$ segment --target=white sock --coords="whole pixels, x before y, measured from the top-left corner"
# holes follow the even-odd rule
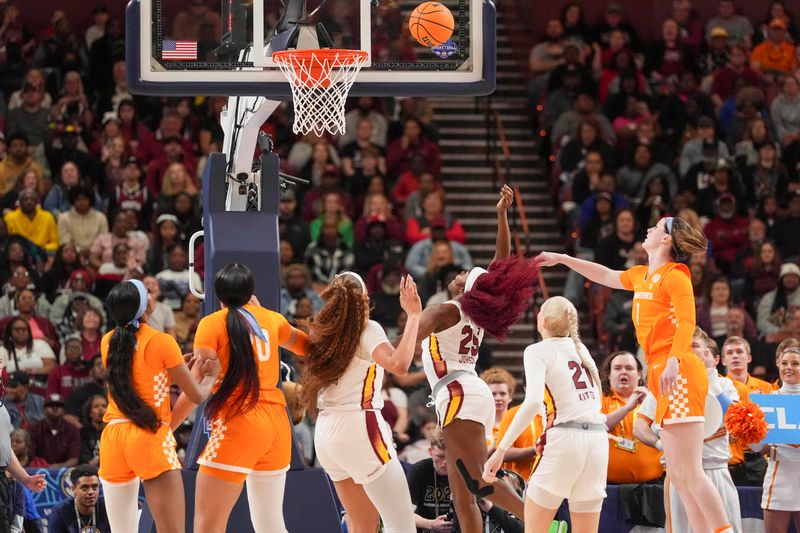
[[[416,533],[413,511],[414,507],[411,501],[408,485],[404,472],[399,460],[393,459],[387,463],[387,467],[380,477],[364,486],[365,491],[379,513],[383,522],[384,533]]]
[[[121,483],[111,483],[101,479],[103,490],[105,504],[111,529],[115,533],[138,533],[139,512],[138,508],[139,478],[135,478],[129,482]]]
[[[253,472],[247,476],[245,484],[247,493],[252,524],[256,533],[287,533],[283,513],[283,507],[286,478],[286,472],[278,474],[268,474]]]

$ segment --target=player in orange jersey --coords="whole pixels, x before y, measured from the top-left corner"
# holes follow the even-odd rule
[[[292,428],[287,414],[285,397],[277,385],[280,380],[279,346],[302,356],[307,353],[308,341],[306,334],[290,326],[283,316],[260,306],[253,298],[254,279],[249,267],[235,263],[220,270],[214,277],[214,292],[224,308],[205,317],[199,323],[194,342],[195,355],[202,360],[220,361],[222,369],[221,378],[214,386],[214,395],[207,404],[206,411],[213,425],[210,438],[198,460],[200,467],[196,483],[194,531],[206,533],[224,532],[232,509],[239,497],[245,480],[253,528],[258,533],[280,533],[286,531],[282,507],[286,476],[291,460]],[[175,407],[176,413],[185,414],[192,405],[182,396]]]
[[[310,325],[310,347],[306,365],[303,371],[303,400],[308,405],[316,405],[319,411],[314,435],[315,447],[319,461],[331,479],[347,514],[348,532],[371,533],[377,531],[379,514],[386,533],[412,533],[416,531],[412,504],[407,481],[393,445],[391,429],[380,414],[383,403],[381,388],[385,369],[400,375],[406,374],[413,358],[422,305],[411,277],[407,275],[400,284],[400,304],[409,317],[403,335],[396,348],[391,345],[381,325],[369,318],[369,297],[365,283],[357,273],[345,272],[336,277],[321,294],[326,303]]]
[[[155,304],[140,280],[121,282],[111,290],[107,300],[109,317],[117,326],[101,339],[101,358],[107,369],[109,404],[103,420],[108,424],[100,439],[100,475],[111,529],[116,533],[134,533],[138,531],[138,503],[139,479],[143,480],[147,500],[159,532],[180,533],[185,532],[184,492],[179,460],[176,454],[176,442],[170,427],[171,414],[169,392],[171,380],[177,383],[188,397],[197,402],[205,401],[220,370],[218,362],[195,362],[191,372],[185,363],[179,346],[173,338],[148,326],[146,321]]]
[[[563,254],[544,252],[539,256],[543,266],[564,265],[596,283],[615,289],[634,291],[632,315],[638,341],[644,351],[648,364],[648,387],[657,399],[656,422],[663,426],[662,441],[668,473],[681,498],[694,531],[731,532],[732,528],[728,522],[720,495],[702,469],[705,400],[708,392],[708,381],[703,363],[692,353],[691,344],[695,326],[695,306],[690,271],[676,259],[707,252],[707,239],[702,233],[680,218],[669,217],[660,220],[648,230],[643,246],[648,255],[648,265],[637,266],[625,271],[614,271],[602,265]]]

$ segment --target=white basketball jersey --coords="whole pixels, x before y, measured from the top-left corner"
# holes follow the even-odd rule
[[[459,302],[451,300],[442,305],[451,304],[457,307],[461,317],[458,323],[444,330],[432,334],[422,341],[423,358],[423,367],[431,387],[448,374],[457,370],[466,371],[477,376],[475,367],[478,357],[478,351],[484,335],[484,330],[472,322],[463,312]]]
[[[384,330],[376,321],[369,320],[361,337],[361,341],[349,365],[341,377],[336,382],[322,390],[318,396],[318,409],[323,410],[354,411],[359,410],[380,410],[384,403],[381,391],[384,374],[384,369],[373,360],[372,353],[382,343],[389,342]]]
[[[567,422],[580,422],[605,424],[606,418],[602,411],[599,384],[595,384],[590,372],[583,365],[581,358],[576,351],[576,346],[570,337],[553,337],[527,347],[524,354],[525,373],[530,376],[530,369],[544,376],[545,387],[552,398],[555,411],[554,425]],[[591,360],[588,350],[582,343],[580,347],[586,357]]]

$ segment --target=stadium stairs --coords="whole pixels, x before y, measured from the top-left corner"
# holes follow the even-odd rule
[[[468,247],[477,266],[487,266],[495,252],[496,221],[495,208],[498,187],[505,179],[519,189],[529,226],[526,255],[530,257],[542,250],[563,251],[564,242],[557,220],[545,168],[532,135],[526,104],[527,56],[534,42],[524,28],[513,3],[501,2],[498,8],[497,41],[498,50],[497,89],[489,98],[430,98],[439,130],[442,161],[442,179],[447,195],[447,208],[465,227]],[[536,338],[534,306],[514,327],[503,345],[491,339],[495,364],[510,370],[520,380],[522,376],[522,350]],[[549,269],[544,273],[549,294],[562,294],[566,272],[562,269]],[[498,136],[498,125],[493,112],[499,116],[510,156],[507,165]],[[512,231],[518,234],[524,245],[525,239],[518,214],[511,213]],[[589,341],[590,331],[584,327],[585,340]],[[541,304],[541,292],[537,290],[536,303]],[[522,393],[519,386],[517,396]]]

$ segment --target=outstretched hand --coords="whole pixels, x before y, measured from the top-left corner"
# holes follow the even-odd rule
[[[506,211],[513,204],[514,198],[514,191],[509,185],[505,184],[500,190],[500,198],[495,208],[500,212]]]
[[[38,493],[42,491],[46,488],[47,483],[44,474],[37,474],[29,476],[26,480],[22,481],[25,486],[33,492]]]
[[[420,314],[422,311],[422,306],[420,298],[418,294],[416,284],[410,275],[406,275],[401,281],[400,288],[400,303],[402,308],[409,316],[413,314]]]
[[[555,253],[551,252],[542,252],[534,259],[540,267],[549,267],[554,266],[560,264],[560,254]]]

